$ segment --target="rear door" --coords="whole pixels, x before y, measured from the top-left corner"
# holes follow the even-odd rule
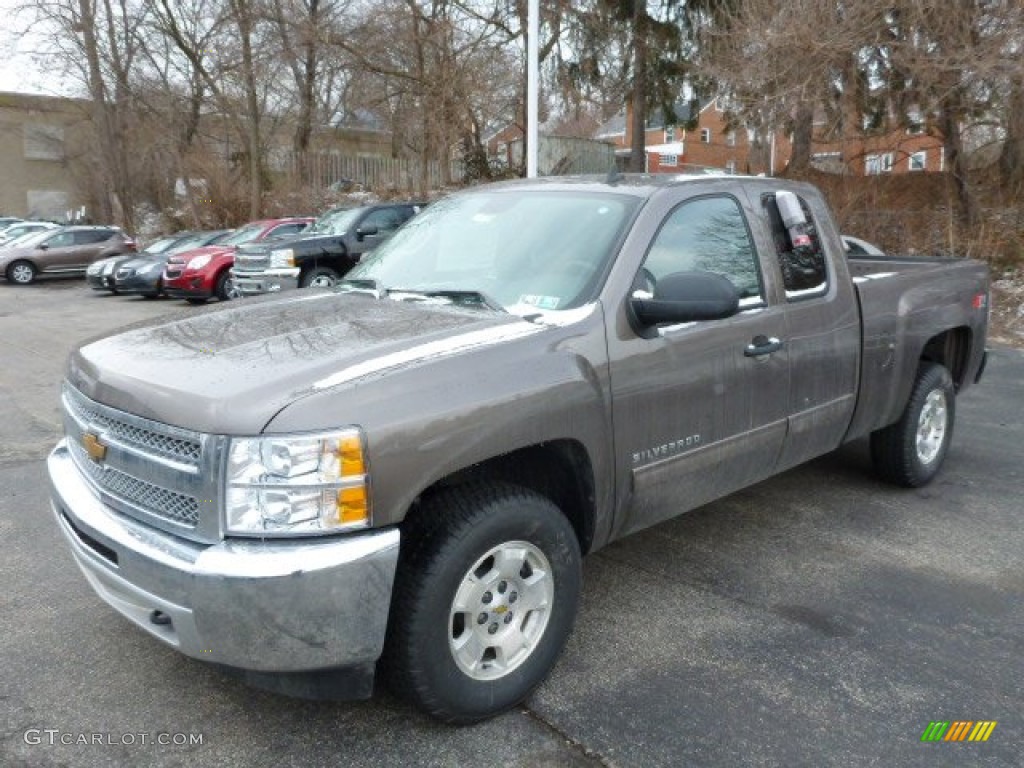
[[[763,276],[750,223],[755,214],[745,197],[724,193],[684,197],[668,212],[649,245],[632,290],[650,294],[658,280],[676,271],[708,271],[727,276],[741,293],[741,312],[734,317],[609,335],[615,448],[618,466],[629,468],[627,477],[620,469],[619,476],[629,485],[627,512],[616,524],[615,535],[633,532],[771,475],[785,438],[790,382],[784,308],[772,303],[771,282]]]
[[[90,229],[74,231],[74,256],[75,262],[71,266],[83,269],[102,256],[112,255],[109,246],[113,245],[112,240],[119,235],[112,229]]]
[[[779,472],[837,448],[848,429],[856,403],[859,372],[861,334],[860,319],[852,282],[845,271],[839,271],[834,259],[844,259],[839,233],[834,230],[831,215],[819,197],[809,193],[796,195],[806,220],[800,231],[807,238],[796,248],[779,214],[774,193],[766,192],[750,203],[760,207],[772,239],[764,249],[773,256],[768,262],[779,277],[785,307],[787,344],[792,383],[790,391],[788,431],[778,468]],[[828,244],[835,246],[830,258]]]

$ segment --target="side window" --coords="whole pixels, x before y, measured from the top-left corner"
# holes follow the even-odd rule
[[[50,248],[71,246],[74,242],[74,233],[70,232],[61,232],[49,238],[44,243]]]
[[[828,289],[828,271],[817,228],[809,207],[805,200],[795,195],[790,196],[798,202],[803,221],[795,224],[785,221],[775,194],[765,194],[761,200],[768,217],[787,300],[792,301],[824,295]]]
[[[82,231],[78,231],[74,233],[74,243],[77,245],[85,245],[99,243],[109,239],[112,234],[110,230],[86,230]]]
[[[396,230],[401,224],[403,220],[398,210],[393,208],[381,209],[371,212],[363,223],[363,227],[377,227],[378,231],[382,233]]]
[[[721,196],[698,199],[682,204],[667,217],[652,244],[641,272],[642,282],[654,282],[646,288],[651,291],[659,280],[672,273],[692,271],[705,271],[719,274],[729,279],[739,291],[742,307],[759,303],[763,298],[757,255],[742,210],[735,198]]]

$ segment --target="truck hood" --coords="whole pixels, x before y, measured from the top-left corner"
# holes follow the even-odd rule
[[[289,248],[297,249],[314,250],[322,244],[333,245],[341,241],[345,233],[335,234],[321,234],[317,233],[307,234],[298,233],[297,235],[254,242],[240,245],[237,253],[243,257],[248,254],[257,255],[263,255],[273,250]]]
[[[515,316],[438,304],[405,303],[368,296],[301,291],[292,296],[249,299],[191,314],[185,319],[147,321],[114,335],[82,344],[71,353],[67,380],[87,397],[133,414],[196,431],[220,434],[258,434],[281,409],[303,396],[334,387],[382,376],[397,368],[405,368],[534,333],[544,327]]]

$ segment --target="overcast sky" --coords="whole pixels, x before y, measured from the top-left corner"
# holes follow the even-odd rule
[[[28,18],[24,13],[18,14],[15,9],[25,0],[0,0],[0,91],[6,91],[58,95],[69,95],[69,89],[62,83],[61,79],[49,71],[29,53],[38,48],[39,42],[23,32],[28,25]]]

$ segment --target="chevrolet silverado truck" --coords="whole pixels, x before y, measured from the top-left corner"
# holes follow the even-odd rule
[[[235,289],[240,296],[250,296],[304,287],[331,287],[368,253],[395,233],[401,225],[418,213],[424,206],[420,203],[382,203],[373,205],[332,209],[320,217],[298,237],[272,243],[255,243],[239,247],[232,272]]]
[[[296,695],[367,696],[377,673],[428,713],[448,722],[471,722],[521,702],[552,668],[573,626],[581,589],[581,555],[864,437],[880,476],[901,486],[918,487],[934,479],[949,450],[957,398],[980,378],[984,366],[989,294],[987,267],[973,260],[848,259],[825,201],[814,187],[767,177],[555,179],[477,187],[434,203],[333,289],[256,298],[183,319],[164,319],[84,344],[71,354],[62,391],[65,436],[48,458],[53,511],[76,562],[100,597],[146,632],[190,657],[214,663],[256,685]]]

